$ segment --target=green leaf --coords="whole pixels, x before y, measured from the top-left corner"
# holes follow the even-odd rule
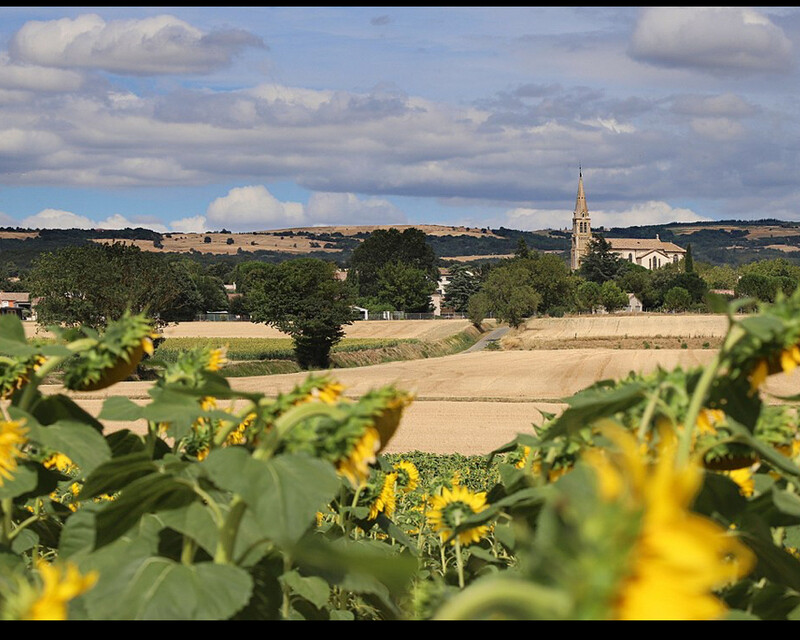
[[[127,421],[134,421],[142,418],[143,408],[128,398],[120,396],[114,396],[106,399],[100,412],[98,418],[102,420]]]
[[[183,507],[187,505],[197,497],[192,488],[184,481],[180,481],[172,476],[164,473],[151,473],[126,485],[117,499],[107,504],[96,516],[97,532],[95,546],[99,548],[112,542],[131,528],[146,514]]]
[[[146,452],[137,452],[114,458],[96,467],[86,480],[80,492],[79,499],[91,498],[101,494],[111,494],[123,488],[130,482],[157,471],[158,467],[150,458]]]
[[[293,570],[280,576],[279,580],[291,588],[293,592],[309,601],[315,606],[320,609],[327,604],[330,594],[330,588],[327,582],[321,578],[313,576],[307,577],[303,577],[297,571]]]
[[[266,461],[254,459],[241,446],[214,450],[202,464],[213,482],[221,488],[241,495],[263,528],[263,535],[281,545],[290,545],[297,541],[314,522],[316,513],[334,497],[340,485],[340,481],[333,468],[329,463],[302,455],[281,455]]]
[[[89,553],[95,546],[95,520],[96,512],[101,508],[101,504],[87,503],[69,517],[66,521],[59,537],[59,557],[65,559],[75,555]]]
[[[197,502],[193,502],[187,506],[172,510],[159,512],[156,516],[164,526],[169,527],[194,540],[211,555],[214,555],[218,538],[217,527],[208,508]]]
[[[33,415],[41,425],[49,425],[61,420],[71,421],[88,424],[98,432],[103,433],[105,427],[95,418],[83,409],[67,396],[62,394],[47,396],[38,401],[32,411]]]
[[[26,344],[27,342],[22,321],[14,314],[0,314],[0,335],[3,335],[2,342],[6,341]]]
[[[88,476],[96,467],[111,458],[111,451],[104,437],[90,426],[84,423],[66,420],[62,420],[45,427],[38,427],[32,430],[32,437],[47,449],[62,453],[71,459],[79,468],[84,477]]]
[[[569,398],[563,399],[569,406],[559,417],[555,419],[542,438],[543,441],[551,440],[560,435],[565,435],[573,433],[602,418],[612,416],[618,412],[626,410],[645,399],[647,387],[643,383],[637,382],[628,383],[616,388],[608,388],[612,381],[604,380]]]
[[[12,479],[4,479],[2,485],[0,485],[0,499],[7,498],[14,498],[33,491],[37,486],[39,478],[37,467],[42,467],[39,464],[30,462],[22,462],[12,473]]]
[[[93,619],[118,620],[218,620],[230,618],[248,602],[253,586],[252,579],[246,571],[234,566],[203,563],[187,566],[165,558],[145,557],[100,572],[100,579],[94,589],[87,594],[87,607]]]

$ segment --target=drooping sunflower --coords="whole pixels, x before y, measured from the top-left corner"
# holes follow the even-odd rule
[[[376,461],[376,455],[380,447],[380,437],[376,429],[369,427],[347,453],[336,462],[337,472],[347,478],[353,487],[361,486],[370,475],[370,465]]]
[[[0,358],[0,399],[8,399],[15,391],[20,389],[26,385],[30,380],[31,375],[45,362],[45,358],[37,354],[22,358]]]
[[[604,434],[618,446],[618,452],[596,449],[588,450],[583,457],[595,471],[599,497],[604,501],[620,504],[641,522],[638,534],[628,556],[627,570],[617,589],[612,605],[612,617],[616,619],[668,619],[695,620],[720,618],[727,608],[712,592],[748,573],[754,565],[754,555],[738,539],[712,520],[690,512],[689,508],[702,483],[703,470],[696,462],[679,466],[676,462],[676,439],[664,431],[656,462],[650,465],[642,454],[635,438],[623,429],[605,429]]]
[[[145,354],[152,355],[154,350],[153,340],[159,337],[152,327],[151,321],[142,315],[136,315],[126,312],[120,319],[110,323],[102,337],[97,336],[97,342],[95,346],[79,353],[74,361],[70,361],[64,377],[64,384],[69,390],[90,391],[103,389],[126,379],[133,373]]]
[[[414,491],[419,485],[419,471],[413,463],[403,460],[393,465],[398,474],[397,485],[404,494]]]
[[[433,530],[438,533],[442,542],[449,540],[451,545],[455,545],[456,539],[463,546],[478,542],[487,535],[490,529],[489,525],[480,525],[461,531],[454,535],[456,529],[467,517],[484,511],[488,506],[485,492],[474,493],[465,487],[454,483],[453,489],[443,488],[441,494],[430,498],[426,517]]]
[[[377,518],[378,514],[383,513],[391,519],[396,507],[396,502],[395,485],[398,477],[398,473],[389,473],[384,475],[379,494],[370,504],[368,519],[373,520]]]
[[[50,564],[41,560],[36,566],[43,582],[41,591],[38,597],[22,617],[27,620],[67,620],[68,602],[78,596],[92,588],[100,576],[95,570],[83,576],[75,565],[69,562],[65,565]]]
[[[22,423],[17,421],[0,421],[0,486],[4,485],[4,478],[9,480],[13,478],[13,473],[17,468],[18,465],[17,460],[24,456],[22,448],[27,441],[26,433],[27,429],[23,427]]]

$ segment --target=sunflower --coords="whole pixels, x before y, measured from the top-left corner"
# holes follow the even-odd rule
[[[20,389],[30,381],[30,376],[39,369],[46,359],[42,356],[37,354],[24,359],[19,360],[10,358],[0,360],[0,399],[8,399],[15,391]]]
[[[398,473],[390,473],[385,475],[380,492],[376,499],[370,505],[368,519],[375,520],[380,513],[384,513],[389,519],[393,515],[396,505],[395,483],[398,477]]]
[[[621,429],[605,429],[605,433],[619,448],[618,454],[599,449],[588,450],[583,457],[595,471],[599,496],[603,501],[617,503],[641,520],[640,529],[629,555],[626,574],[618,586],[612,607],[612,616],[617,619],[675,619],[690,620],[719,618],[726,612],[726,606],[712,594],[714,590],[748,573],[756,563],[752,552],[712,520],[690,512],[689,508],[702,483],[703,471],[696,463],[680,466],[676,464],[676,439],[664,430],[655,464],[649,466],[641,454],[635,437]]]
[[[43,465],[48,469],[56,468],[59,471],[63,473],[71,473],[77,470],[77,467],[69,457],[61,453],[58,452],[51,455],[43,461]]]
[[[83,576],[76,566],[70,562],[65,565],[53,565],[41,561],[36,565],[43,582],[42,589],[38,597],[31,605],[23,617],[28,620],[67,620],[67,603],[71,600],[92,588],[98,580],[99,574],[94,570]]]
[[[415,490],[419,485],[419,472],[415,465],[408,461],[404,460],[395,464],[394,467],[398,474],[398,485],[403,493],[409,493]]]
[[[443,543],[449,539],[451,544],[455,546],[456,540],[463,546],[478,542],[489,533],[490,526],[486,525],[480,525],[461,531],[454,535],[457,526],[468,517],[481,512],[488,508],[485,492],[474,493],[465,487],[454,483],[453,490],[443,487],[441,495],[433,496],[430,500],[430,507],[426,514],[428,522],[435,532],[439,533],[440,538]]]
[[[209,355],[208,363],[205,365],[206,370],[214,372],[219,370],[227,363],[226,352],[225,348],[212,349]]]
[[[740,493],[745,497],[749,497],[753,495],[755,488],[752,467],[745,467],[722,472],[738,485]]]
[[[748,377],[752,393],[759,389],[768,375],[784,372],[788,373],[792,371],[800,365],[800,344],[794,344],[784,348],[778,353],[768,358],[762,358],[758,360]]]
[[[380,447],[380,437],[377,430],[372,427],[368,427],[360,438],[345,455],[336,462],[336,468],[338,473],[346,477],[355,488],[367,482],[370,472],[370,464],[376,461],[376,455]]]
[[[21,449],[27,441],[26,435],[27,431],[20,422],[14,421],[0,421],[0,486],[4,485],[4,479],[12,480],[13,474],[18,465],[17,459],[23,457],[23,453]]]

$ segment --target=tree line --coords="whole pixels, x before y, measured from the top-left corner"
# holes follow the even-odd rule
[[[76,245],[41,254],[19,282],[12,282],[10,271],[0,272],[0,290],[27,290],[36,299],[39,323],[99,327],[128,311],[145,312],[162,322],[193,320],[199,312],[227,310],[276,327],[293,338],[298,361],[304,368],[328,367],[330,350],[344,336],[344,327],[359,316],[352,307],[380,310],[429,311],[441,264],[422,230],[410,228],[402,232],[396,229],[374,231],[352,252],[345,279],[335,262],[305,257],[275,263],[253,260],[231,263],[200,263],[191,257],[157,254],[121,243]],[[707,311],[706,295],[710,289],[732,290],[736,296],[773,302],[779,290],[789,294],[800,284],[800,266],[782,258],[760,261],[738,267],[713,265],[694,261],[690,244],[685,260],[652,271],[617,257],[601,234],[595,237],[579,271],[572,273],[561,255],[530,249],[521,235],[513,257],[493,262],[451,265],[443,305],[455,311],[467,313],[476,325],[489,316],[516,327],[533,314],[560,316],[566,313],[620,310],[628,304],[628,293],[633,293],[648,311]],[[224,283],[235,283],[237,294],[229,302]]]

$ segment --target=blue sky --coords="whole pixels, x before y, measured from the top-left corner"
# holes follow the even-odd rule
[[[251,230],[330,224],[458,224],[525,229],[562,228],[569,226],[581,165],[593,224],[611,226],[719,219],[799,218],[800,117],[799,73],[800,9],[793,7],[668,8],[636,7],[379,7],[0,7],[0,226],[111,228],[142,225],[162,231]]]

